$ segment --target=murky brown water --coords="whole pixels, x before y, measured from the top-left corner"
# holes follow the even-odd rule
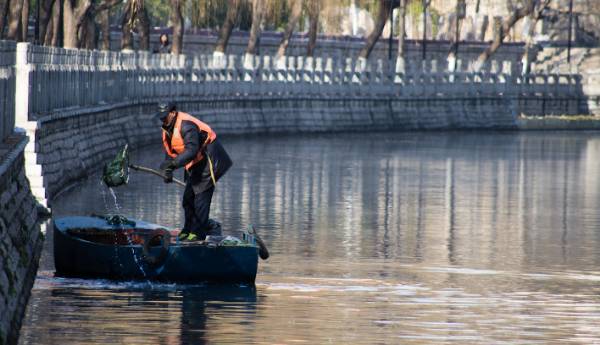
[[[237,229],[253,222],[270,246],[272,258],[260,264],[256,286],[175,285],[53,278],[50,235],[21,332],[20,344],[362,344],[600,344],[600,133],[435,133],[388,133],[271,137],[223,138],[223,143],[234,159],[234,166],[218,188],[211,213],[227,228]],[[176,227],[182,219],[180,187],[163,184],[159,178],[133,173],[129,186],[116,189],[121,214]],[[94,177],[58,197],[53,206],[56,215],[116,212],[111,194]],[[162,155],[158,146],[135,152],[134,161],[157,167]]]

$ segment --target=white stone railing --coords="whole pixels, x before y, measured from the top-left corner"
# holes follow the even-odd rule
[[[257,57],[244,61],[242,56],[230,55],[220,59],[205,55],[189,57],[139,52],[126,53],[62,49],[20,44],[16,68],[29,76],[26,83],[21,83],[19,87],[28,89],[27,107],[19,112],[30,120],[65,109],[127,103],[141,103],[154,102],[160,99],[197,97],[220,99],[256,97],[279,98],[309,98],[332,97],[348,99],[372,98],[417,97],[421,98],[498,96],[513,97],[528,96],[533,97],[576,96],[581,94],[581,79],[575,75],[513,75],[511,63],[492,61],[482,73],[443,73],[435,60],[423,65],[421,70],[398,74],[386,59],[364,62],[350,58],[341,59],[325,58],[288,57],[283,61],[276,61],[270,56]]]

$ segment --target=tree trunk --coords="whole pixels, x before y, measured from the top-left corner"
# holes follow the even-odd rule
[[[96,48],[97,44],[97,31],[96,24],[93,17],[88,13],[83,20],[78,32],[78,43],[79,41],[78,47],[91,50]]]
[[[261,27],[265,8],[265,0],[254,0],[252,8],[253,13],[252,16],[252,22],[249,37],[247,48],[245,54],[255,56],[257,53],[258,44],[261,31]]]
[[[10,0],[9,16],[8,25],[7,39],[10,40],[18,41],[18,42],[22,41],[20,26],[21,20],[21,15],[23,4],[23,0]]]
[[[78,48],[77,30],[76,19],[75,20],[74,10],[72,6],[71,0],[64,0],[63,7],[63,31],[64,35],[63,40],[63,46],[66,48]]]
[[[534,8],[535,0],[527,0],[523,7],[513,10],[510,15],[503,20],[499,28],[495,34],[493,41],[489,47],[485,51],[481,53],[474,65],[472,69],[476,72],[480,71],[483,66],[498,49],[501,45],[503,40],[518,21],[519,20],[533,12]]]
[[[133,16],[132,11],[132,0],[129,0],[125,5],[124,11],[121,22],[122,33],[121,48],[123,50],[133,50],[133,41],[130,22],[133,20],[132,17]]]
[[[120,0],[103,0],[99,6],[95,7],[93,11],[94,13],[93,17],[96,21],[98,25],[97,29],[98,29],[101,36],[100,49],[105,50],[110,50],[110,12],[111,8],[116,5],[121,3]]]
[[[172,42],[171,53],[177,55],[181,54],[182,50],[183,36],[183,19],[181,11],[181,0],[171,0],[171,20],[173,27],[173,38]]]
[[[28,25],[29,21],[30,1],[28,0],[23,0],[23,3],[21,15],[21,37],[22,41],[26,42],[28,38]]]
[[[98,21],[101,38],[100,45],[100,50],[110,50],[110,29],[109,18],[110,10],[106,10],[99,12],[96,16]]]
[[[64,30],[63,45],[66,48],[79,48],[79,30],[83,23],[85,17],[91,5],[90,0],[86,0],[80,1],[74,8],[71,0],[64,0],[63,7],[63,32]]]
[[[481,17],[481,22],[478,21],[478,25],[479,24],[476,28],[476,40],[483,41],[485,40],[485,38],[489,23],[489,16],[485,15]]]
[[[8,14],[10,0],[0,0],[0,39],[4,39],[4,27],[6,23],[6,19]]]
[[[359,59],[367,60],[369,57],[374,47],[382,32],[386,22],[389,16],[391,1],[379,0],[379,4],[378,15],[373,31],[369,35],[363,47],[360,51],[358,55]]]
[[[405,73],[405,58],[404,54],[405,46],[405,25],[406,19],[405,21],[406,15],[406,0],[400,0],[399,9],[399,22],[398,45],[396,67],[396,73]]]
[[[139,36],[139,50],[146,51],[150,51],[150,43],[149,39],[150,23],[147,11],[144,4],[143,7],[138,11],[137,16],[138,21],[137,22],[137,28]]]
[[[301,14],[302,6],[302,0],[292,0],[291,11],[288,22],[281,41],[278,48],[277,55],[278,62],[285,54],[291,37],[299,20]]]
[[[41,39],[40,43],[38,44],[47,46],[51,45],[51,42],[53,34],[53,19],[51,15],[46,25],[44,36],[40,35]]]
[[[529,29],[527,33],[526,42],[524,52],[522,59],[522,75],[530,74],[531,54],[531,49],[533,46],[534,41],[535,29],[539,20],[542,16],[543,11],[549,4],[551,0],[541,0],[541,3],[538,3],[534,11],[530,15],[530,25]]]
[[[46,34],[50,28],[48,28],[50,21],[52,12],[52,8],[54,4],[55,0],[38,0],[40,3],[39,12],[40,10],[39,17],[39,23],[38,42],[43,45],[46,41]]]
[[[60,35],[61,15],[61,11],[62,7],[61,0],[55,0],[53,5],[51,21],[52,21],[52,31],[51,35],[46,34],[46,38],[47,44],[45,45],[55,46],[53,47],[59,46],[60,42],[59,41]]]
[[[307,51],[306,56],[313,56],[316,45],[317,33],[318,33],[319,13],[321,5],[320,2],[322,0],[309,0],[309,32],[308,36],[309,39],[307,47]]]
[[[458,11],[454,16],[453,24],[454,32],[452,36],[453,37],[449,53],[447,58],[448,66],[448,72],[453,73],[456,71],[458,56],[458,47],[460,39],[460,32],[462,19],[458,15]]]
[[[240,1],[238,0],[227,0],[227,11],[225,20],[221,28],[217,42],[215,48],[215,52],[224,54],[226,50],[229,39],[236,20]]]

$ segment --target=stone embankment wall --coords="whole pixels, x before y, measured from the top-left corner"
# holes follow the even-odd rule
[[[16,343],[18,331],[36,273],[43,240],[38,221],[36,200],[32,194],[25,170],[25,148],[29,138],[14,131],[15,113],[15,86],[14,59],[15,44],[11,42],[0,42],[0,188],[0,344]]]

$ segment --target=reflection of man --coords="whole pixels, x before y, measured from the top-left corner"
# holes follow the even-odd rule
[[[217,180],[231,167],[232,163],[228,155],[217,139],[216,133],[205,123],[186,113],[177,111],[175,103],[160,103],[158,109],[157,118],[161,120],[163,132],[163,145],[168,157],[160,166],[164,173],[166,183],[172,182],[174,170],[184,166],[186,183],[183,199],[183,205],[185,216],[185,224],[179,236],[180,240],[202,240],[208,235],[220,235],[220,228],[214,226],[215,222],[209,221],[209,214],[212,197]]]
[[[209,336],[211,328],[209,326],[216,327],[216,331],[226,331],[231,342],[241,344],[248,342],[243,333],[239,334],[235,332],[231,333],[227,327],[235,326],[237,331],[241,326],[250,330],[257,326],[253,324],[257,309],[257,298],[255,285],[220,284],[216,286],[207,285],[203,287],[192,287],[181,290],[181,305],[180,344],[199,344],[224,343],[223,338]],[[219,319],[224,318],[227,322],[208,324],[208,320],[216,315]],[[237,308],[229,308],[234,302]],[[264,302],[266,297],[262,297],[260,302]]]

